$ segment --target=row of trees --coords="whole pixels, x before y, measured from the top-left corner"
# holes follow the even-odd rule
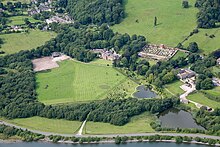
[[[197,15],[197,19],[198,27],[201,28],[212,28],[216,27],[216,23],[220,22],[220,1],[218,0],[197,0],[195,6],[199,8],[199,13]]]
[[[69,13],[73,18],[73,19],[77,20],[82,24],[96,24],[100,25],[104,23],[107,23],[111,25],[119,23],[124,16],[124,11],[123,7],[122,0],[92,0],[88,2],[87,0],[68,0],[67,7],[65,2],[63,2],[63,5],[66,6],[67,10]]]
[[[116,98],[112,99],[106,99],[99,102],[94,102],[69,106],[64,105],[58,106],[45,106],[43,110],[41,112],[40,116],[50,118],[64,119],[73,120],[78,120],[82,121],[86,119],[90,121],[98,122],[102,122],[109,123],[120,126],[125,124],[129,122],[130,118],[133,116],[138,115],[146,111],[154,113],[158,113],[170,108],[174,106],[175,105],[179,104],[179,100],[177,99],[167,99],[161,100],[157,99],[153,100],[139,100],[134,98],[124,99],[119,99]]]
[[[220,134],[220,109],[218,108],[217,108],[212,112],[208,112],[202,109],[196,113],[195,117],[197,122],[203,126],[208,130],[210,134],[214,134],[219,136]]]
[[[198,74],[196,82],[196,89],[198,90],[202,89],[206,90],[211,89],[215,86],[214,85],[212,81],[213,74],[212,73],[209,68],[216,65],[216,58],[212,57],[214,56],[209,56],[202,59],[201,57],[199,58],[194,59],[194,63],[192,64],[191,69],[194,71]]]
[[[4,125],[0,125],[0,133],[4,135],[7,138],[12,136],[16,136],[15,135],[20,137],[23,139],[21,140],[28,141],[37,141],[41,139],[44,139],[45,137],[44,135],[33,133],[29,131],[25,131],[20,129],[16,129],[16,128]]]

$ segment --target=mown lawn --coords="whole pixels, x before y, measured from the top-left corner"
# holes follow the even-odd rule
[[[128,78],[115,70],[115,69],[109,66],[96,64],[86,64],[79,62],[70,60],[68,61],[64,61],[60,63],[60,67],[47,72],[41,72],[36,74],[37,85],[38,83],[37,89],[38,99],[42,102],[46,104],[51,104],[71,102],[77,102],[88,101],[99,100],[105,98],[107,94],[124,82],[128,81]],[[45,88],[47,84],[49,88]]]
[[[35,20],[35,19],[29,16],[12,16],[14,17],[9,17],[9,21],[10,20],[12,21],[8,24],[6,24],[11,26],[16,25],[20,25],[25,24],[24,19],[27,18],[28,18],[28,19],[31,23],[40,22],[39,20]]]
[[[4,42],[4,43],[0,49],[6,52],[6,54],[10,54],[21,51],[22,50],[29,50],[37,47],[42,45],[47,41],[48,41],[52,38],[56,37],[56,33],[52,32],[49,32],[37,30],[29,30],[29,33],[18,33],[6,34],[0,35],[0,38],[2,38]]]
[[[179,87],[185,83],[182,83],[182,82],[178,80],[170,84],[165,85],[165,88],[173,94],[175,95],[179,95],[184,93],[184,91]]]
[[[151,128],[150,124],[152,121],[156,121],[156,117],[155,116],[151,114],[146,112],[138,116],[133,117],[129,123],[123,126],[118,126],[112,125],[108,123],[92,122],[87,122],[83,132],[85,133],[83,134],[117,134],[134,133],[141,133],[152,132],[156,132]]]
[[[200,49],[201,49],[202,53],[207,54],[208,54],[220,48],[220,28],[216,28],[212,29],[199,29],[199,33],[192,36],[189,40],[184,43],[185,48],[186,47],[188,46],[190,42],[197,42]],[[208,37],[213,34],[214,35],[216,36],[213,38]],[[208,36],[205,35],[207,34]]]
[[[9,120],[2,119],[5,120],[7,122],[23,127],[30,129],[35,130],[46,132],[58,133],[67,134],[73,134],[77,133],[77,131],[80,127],[82,123],[83,122],[77,121],[71,121],[59,119],[51,119],[39,117],[33,117],[29,118],[25,118]]]
[[[125,6],[126,18],[119,24],[115,25],[112,27],[114,31],[123,33],[127,33],[131,35],[136,34],[140,35],[144,35],[150,43],[165,44],[171,46],[175,46],[185,38],[196,26],[196,16],[198,9],[194,7],[195,0],[189,0],[190,8],[186,9],[182,8],[182,0],[129,0],[125,0]],[[156,15],[158,22],[156,27],[154,27],[154,19]]]
[[[208,106],[215,109],[216,108],[220,108],[220,102],[218,102],[211,100],[205,96],[203,96],[205,95],[199,92],[195,92],[197,93],[190,94],[187,98],[188,99],[199,103],[203,105]]]

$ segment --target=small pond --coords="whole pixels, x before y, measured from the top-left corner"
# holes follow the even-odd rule
[[[139,98],[155,98],[159,96],[154,92],[147,88],[143,85],[140,86],[139,85],[136,89],[136,91],[133,95],[134,97]]]
[[[159,115],[159,120],[161,121],[161,125],[162,127],[171,128],[195,128],[204,130],[204,128],[203,127],[198,125],[191,114],[192,113],[187,112],[183,110],[179,110],[174,108],[167,110],[163,112]]]

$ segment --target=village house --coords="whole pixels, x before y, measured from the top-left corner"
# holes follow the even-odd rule
[[[11,26],[10,31],[18,32],[19,31],[23,31],[23,29],[19,26]]]
[[[4,12],[5,11],[1,8],[0,7],[0,12]]]
[[[212,80],[213,84],[216,86],[220,86],[220,79],[213,77]]]
[[[217,65],[220,65],[220,58],[219,58],[215,61],[217,61]]]
[[[62,24],[67,23],[72,23],[72,21],[70,17],[66,15],[61,17],[59,16],[54,16],[48,19],[46,19],[46,23],[49,24],[54,23],[52,22],[59,23],[64,23]]]
[[[182,80],[185,80],[196,76],[196,73],[193,71],[189,69],[180,69],[179,73],[177,75],[178,78]]]
[[[108,51],[109,50],[103,49],[93,49],[93,52],[98,54],[98,55],[101,59],[108,60],[112,61],[115,60],[119,59],[120,55],[116,53],[113,49]]]

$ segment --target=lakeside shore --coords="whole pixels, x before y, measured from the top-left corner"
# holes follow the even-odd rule
[[[57,144],[115,144],[115,140],[111,139],[112,140],[104,140],[97,142],[86,142],[82,143],[78,142],[68,141],[61,140],[55,143]],[[176,143],[176,141],[174,140],[157,140],[153,141],[147,140],[140,140],[134,139],[136,140],[128,140],[124,143],[130,143],[147,142],[161,142],[172,143]],[[0,139],[0,143],[6,144],[17,143],[21,143],[25,141],[19,140],[6,140],[8,139],[4,140]],[[195,141],[189,141],[191,142],[185,141],[179,144],[194,144],[205,145],[209,145],[208,143],[204,143]],[[35,142],[53,143],[54,143],[52,140],[44,139],[40,140]],[[218,143],[214,145],[220,147],[220,144]]]

